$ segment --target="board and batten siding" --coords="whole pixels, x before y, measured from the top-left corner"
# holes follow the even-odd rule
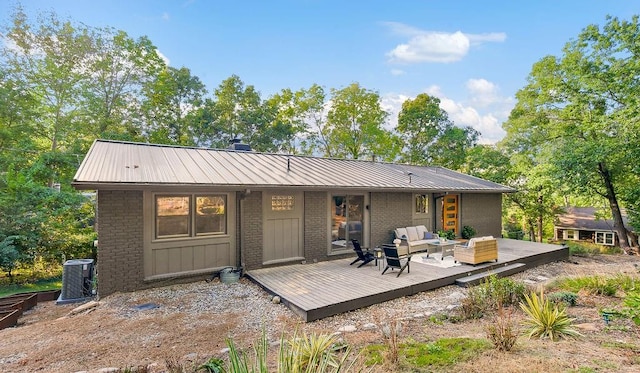
[[[223,234],[192,237],[159,239],[155,239],[155,194],[184,194],[179,192],[151,191],[144,191],[144,281],[200,274],[211,273],[223,267],[232,266],[237,266],[235,213],[236,209],[236,198],[233,192],[228,193],[212,192],[216,194],[226,194],[227,198],[226,212],[227,216],[227,232]],[[199,192],[203,194],[208,192]]]

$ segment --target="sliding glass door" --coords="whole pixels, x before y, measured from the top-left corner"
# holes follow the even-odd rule
[[[355,195],[341,194],[339,195],[333,195],[331,201],[331,222],[332,226],[331,247],[331,252],[347,249],[352,249],[351,239],[356,239],[364,246],[363,233],[365,209],[365,199],[364,195]]]

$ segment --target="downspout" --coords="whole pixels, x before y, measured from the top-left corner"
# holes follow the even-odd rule
[[[243,201],[245,197],[243,192],[235,192],[236,198],[236,243],[237,247],[236,254],[236,266],[241,266],[245,272],[246,270],[243,259],[242,251],[244,240],[243,233],[243,217],[242,213],[243,205]]]

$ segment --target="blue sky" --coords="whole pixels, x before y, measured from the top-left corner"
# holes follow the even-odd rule
[[[483,143],[493,143],[504,136],[501,126],[515,103],[515,92],[524,86],[532,65],[546,55],[560,55],[563,46],[589,24],[605,24],[607,14],[627,20],[640,12],[640,2],[618,0],[538,1],[393,1],[273,0],[253,1],[177,0],[173,1],[145,0],[82,1],[78,0],[24,0],[20,2],[31,17],[38,11],[53,10],[61,17],[98,27],[109,26],[126,31],[131,37],[148,36],[173,67],[186,67],[199,77],[211,92],[225,79],[234,74],[260,91],[263,99],[285,88],[296,90],[316,83],[326,88],[342,88],[354,82],[380,94],[384,108],[392,113],[388,127],[395,125],[398,110],[404,100],[425,92],[440,98],[451,119],[458,125],[469,125],[481,132]],[[5,0],[0,2],[0,14],[4,23],[16,3]]]

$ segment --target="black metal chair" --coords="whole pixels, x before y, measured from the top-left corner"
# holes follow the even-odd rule
[[[389,269],[399,269],[400,271],[396,277],[399,277],[406,267],[408,274],[410,271],[410,265],[411,255],[399,256],[397,248],[395,245],[387,244],[383,244],[382,247],[385,254],[385,259],[387,264],[385,268],[382,273],[382,276]]]
[[[359,268],[375,259],[375,256],[371,253],[367,251],[368,252],[363,252],[363,251],[358,240],[354,239],[352,239],[353,248],[357,255],[358,257],[349,265],[352,265],[359,261],[363,261],[362,262],[358,267]]]

